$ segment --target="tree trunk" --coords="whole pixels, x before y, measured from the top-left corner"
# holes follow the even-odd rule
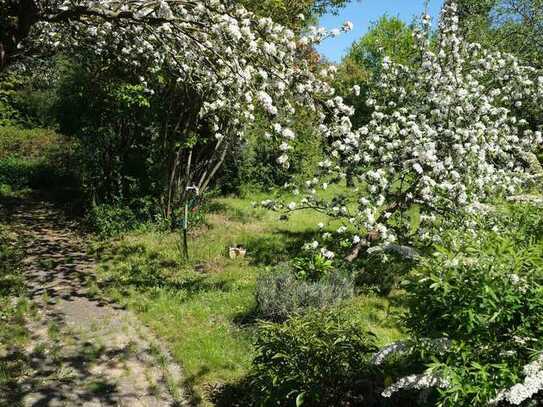
[[[23,40],[27,38],[33,25],[39,21],[39,11],[34,0],[19,0],[10,4],[7,8],[7,12],[5,17],[0,17],[0,73],[6,69],[14,60],[18,51],[18,46]]]
[[[346,186],[349,188],[354,188],[355,186],[354,178],[353,174],[351,170],[348,170],[346,174]]]
[[[168,195],[165,215],[167,219],[172,215],[173,207],[173,201],[175,192],[176,182],[175,183],[177,169],[179,165],[182,148],[179,147],[171,167],[169,184],[168,189]]]

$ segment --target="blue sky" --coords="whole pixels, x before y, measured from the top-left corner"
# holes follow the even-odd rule
[[[352,0],[352,3],[342,10],[337,16],[331,15],[326,15],[321,18],[319,25],[329,29],[340,27],[346,19],[354,22],[354,29],[349,33],[345,33],[338,37],[329,39],[320,44],[317,48],[320,53],[329,59],[335,62],[339,62],[354,41],[358,39],[366,33],[371,23],[379,19],[382,15],[397,16],[408,23],[412,21],[414,16],[420,16],[424,10],[424,0]],[[435,28],[443,0],[430,0],[429,10],[430,14],[433,18],[433,25]]]

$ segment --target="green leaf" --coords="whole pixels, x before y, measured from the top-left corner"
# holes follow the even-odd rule
[[[303,405],[305,396],[305,392],[299,393],[296,399],[296,407],[299,407]]]
[[[420,226],[421,222],[420,207],[419,205],[412,205],[408,211],[408,215],[410,219],[410,232],[411,234],[415,234],[418,230]]]

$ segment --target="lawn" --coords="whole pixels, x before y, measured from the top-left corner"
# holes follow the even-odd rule
[[[31,305],[26,296],[20,262],[21,253],[17,248],[17,240],[15,234],[0,221],[0,394],[7,394],[8,398],[0,400],[10,402],[17,399],[20,391],[18,384],[18,378],[23,375],[28,367],[28,362],[20,351],[30,340],[28,331],[25,325],[26,319],[32,317],[33,313]]]
[[[173,355],[184,368],[186,387],[191,390],[195,400],[208,404],[206,396],[217,384],[237,381],[247,372],[254,354],[252,343],[256,325],[254,291],[257,277],[262,270],[299,255],[302,244],[314,234],[321,219],[312,211],[296,211],[287,222],[279,220],[279,214],[251,206],[253,201],[261,197],[252,195],[251,200],[238,198],[218,198],[213,200],[205,224],[193,232],[190,239],[190,261],[181,260],[178,234],[146,230],[139,230],[115,239],[94,242],[94,250],[98,260],[98,278],[94,288],[133,310],[157,335],[168,343]],[[342,307],[376,334],[380,344],[386,344],[403,337],[392,316],[399,309],[393,305],[394,301],[371,294],[357,296]],[[241,245],[247,249],[247,258],[230,259],[227,254],[231,245]]]

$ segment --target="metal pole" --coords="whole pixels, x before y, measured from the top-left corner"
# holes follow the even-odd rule
[[[188,223],[188,196],[185,200],[184,218],[183,225],[183,254],[186,260],[190,259],[189,258],[188,247],[187,239]]]

